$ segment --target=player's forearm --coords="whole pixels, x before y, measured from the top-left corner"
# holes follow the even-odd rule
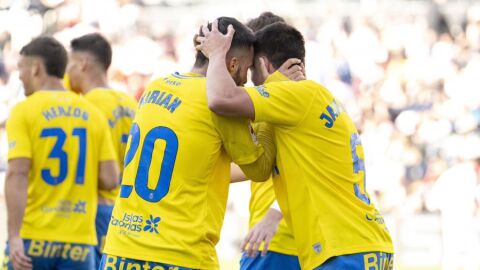
[[[119,185],[119,178],[120,180],[118,164],[116,160],[110,160],[108,161],[101,161],[99,164],[99,175],[98,173],[99,178],[98,187],[102,190],[111,190],[115,188]]]
[[[270,208],[264,218],[264,220],[269,220],[267,221],[271,222],[275,224],[278,224],[281,220],[283,218],[283,214],[279,210],[272,208]]]
[[[230,183],[234,183],[241,182],[249,180],[242,170],[241,170],[239,166],[234,163],[231,163]]]
[[[240,166],[242,170],[249,179],[256,182],[262,182],[267,180],[270,178],[276,156],[276,149],[274,141],[273,127],[272,127],[266,123],[260,123],[256,134],[258,141],[262,146],[265,152],[253,163]]]
[[[209,64],[207,72],[207,92],[208,106],[212,111],[221,115],[230,116],[239,116],[235,109],[238,107],[239,96],[245,91],[243,88],[237,87],[226,67],[225,60],[225,55],[218,55],[209,59]]]
[[[18,237],[23,220],[24,213],[26,205],[27,198],[28,178],[28,174],[13,172],[10,169],[7,174],[5,185],[5,191],[7,211],[7,222],[8,238]]]

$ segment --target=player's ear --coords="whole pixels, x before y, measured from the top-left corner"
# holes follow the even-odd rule
[[[232,57],[228,60],[227,67],[227,68],[230,74],[235,74],[239,68],[240,64],[240,62],[238,58],[236,57]]]
[[[84,56],[82,56],[78,59],[80,60],[79,63],[79,67],[81,71],[85,71],[90,63],[88,62],[93,61],[93,59],[89,59],[91,58]]]
[[[270,61],[266,56],[263,56],[261,57],[265,66],[265,68],[268,72],[270,74],[274,73],[276,69],[275,69]]]
[[[31,70],[30,68],[31,75],[32,77],[36,77],[40,74],[42,67],[43,69],[42,62],[42,61],[38,59],[33,59],[31,63]]]

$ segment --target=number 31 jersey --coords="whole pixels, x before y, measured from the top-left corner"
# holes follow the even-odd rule
[[[116,154],[113,147],[107,121],[96,108],[83,98],[71,92],[63,91],[38,91],[14,107],[7,123],[7,132],[9,144],[8,159],[25,158],[31,159],[31,167],[29,177],[27,202],[20,234],[22,238],[96,245],[95,220],[97,204],[98,178],[98,161],[116,160]]]
[[[264,149],[254,144],[247,127],[248,120],[222,121],[223,126],[218,125],[216,116],[208,109],[206,95],[206,78],[192,73],[182,75],[175,73],[170,76],[158,79],[150,84],[141,99],[128,140],[120,195],[116,200],[106,240],[104,252],[108,254],[133,259],[163,263],[197,269],[218,269],[218,262],[214,245],[218,242],[225,211],[230,175],[230,156],[237,164],[249,164],[257,159]],[[223,141],[218,128],[238,130],[228,142]],[[231,154],[228,149],[233,146],[241,150]]]

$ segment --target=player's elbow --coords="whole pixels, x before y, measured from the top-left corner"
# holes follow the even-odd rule
[[[208,100],[208,106],[211,111],[219,115],[226,116],[228,116],[228,104],[227,99],[225,99],[214,97],[209,97]]]
[[[251,181],[256,182],[264,182],[270,179],[271,173],[270,171],[266,172],[262,172],[258,174],[258,173],[253,177],[251,177]]]
[[[254,163],[246,165],[242,165],[240,166],[242,170],[245,174],[247,178],[254,182],[264,182],[270,178],[271,174],[271,170],[267,169],[267,167],[262,167],[264,166],[258,167],[261,165],[257,162]]]
[[[118,186],[120,177],[119,174],[119,170],[118,165],[116,161],[112,160],[113,161],[102,161],[99,166],[100,166],[99,173],[99,189],[104,190],[112,190]]]

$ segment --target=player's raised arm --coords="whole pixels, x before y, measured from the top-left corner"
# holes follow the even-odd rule
[[[222,34],[218,29],[218,21],[212,22],[212,28],[211,32],[206,26],[201,27],[205,37],[197,37],[197,40],[200,44],[195,47],[202,51],[209,59],[209,63],[207,73],[207,95],[209,108],[216,113],[226,116],[234,116],[245,117],[250,119],[254,119],[255,115],[253,104],[250,98],[243,87],[237,87],[234,81],[228,72],[225,63],[225,59],[228,51],[229,51],[233,36],[235,31],[230,24],[227,34]],[[215,73],[217,76],[210,76]]]
[[[247,179],[252,179],[255,181],[265,181],[270,177],[276,153],[273,135],[273,128],[265,123],[256,125],[255,131],[251,128],[247,119],[231,119],[212,113],[212,119],[222,140],[223,147],[231,158],[233,162],[239,166],[244,175],[238,171],[232,182],[236,182],[243,181]]]
[[[270,178],[276,156],[276,149],[274,141],[273,127],[265,123],[261,123],[257,125],[255,132],[258,143],[262,146],[264,151],[262,155],[256,160],[252,163],[239,165],[243,172],[252,179],[252,181],[258,182],[262,182],[267,180]]]

